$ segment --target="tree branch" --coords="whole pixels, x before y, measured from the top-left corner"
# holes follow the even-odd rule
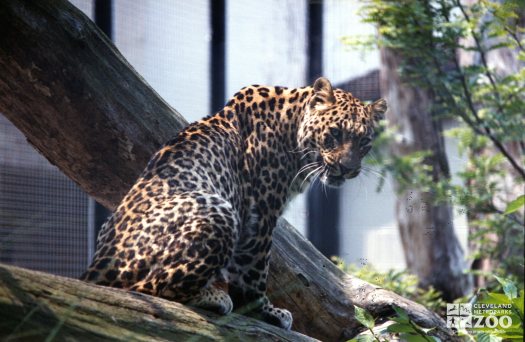
[[[484,67],[484,71],[490,82],[496,97],[498,101],[498,106],[500,106],[500,96],[494,79],[492,74],[489,69],[484,50],[481,43],[480,39],[477,35],[473,29],[471,33],[477,48],[477,51],[480,55],[481,60]],[[467,23],[471,24],[471,20],[460,0],[456,0],[456,3]],[[448,21],[448,16],[447,19]]]
[[[525,52],[525,48],[521,42],[520,39],[515,31],[510,30],[508,27],[504,27],[504,29],[515,42],[519,49],[520,50],[523,52]]]

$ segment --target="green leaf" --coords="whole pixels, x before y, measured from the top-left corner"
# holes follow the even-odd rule
[[[522,290],[520,291],[520,295],[519,297],[512,300],[513,305],[516,307],[522,318],[523,318],[524,314],[524,290]]]
[[[486,292],[486,296],[485,299],[480,301],[480,302],[492,304],[509,304],[511,303],[510,298],[503,294],[490,292]]]
[[[409,324],[396,323],[392,324],[387,327],[387,331],[393,333],[408,333],[412,332],[414,333],[417,331]]]
[[[476,341],[479,342],[498,342],[502,341],[502,338],[491,335],[487,333],[479,333],[477,334],[476,335]]]
[[[501,330],[495,330],[495,332],[491,332],[492,336],[500,338],[506,340],[514,340],[523,341],[523,333],[521,332],[514,332],[507,333]]]
[[[397,314],[397,317],[393,318],[393,320],[399,323],[409,323],[409,319],[408,315],[405,310],[395,305],[393,305],[393,308]]]
[[[499,277],[495,275],[494,276],[501,285],[506,296],[511,300],[518,297],[518,292],[517,288],[513,282],[507,279]]]
[[[506,215],[510,214],[518,210],[522,207],[525,206],[525,195],[522,195],[517,198],[509,203],[504,213]]]
[[[371,329],[375,326],[375,322],[374,319],[371,314],[366,311],[366,310],[354,305],[355,314],[355,318],[363,325],[368,328]]]

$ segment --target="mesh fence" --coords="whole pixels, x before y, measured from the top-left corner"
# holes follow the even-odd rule
[[[115,0],[113,8],[114,23],[113,27],[115,44],[129,62],[148,83],[172,106],[176,109],[190,122],[198,119],[208,114],[210,97],[209,72],[209,45],[210,37],[209,0],[180,1],[164,0],[151,1]]]
[[[44,271],[60,275],[75,277],[79,275],[88,263],[88,250],[87,246],[89,201],[87,196],[70,180],[57,169],[51,165],[27,143],[24,137],[4,116],[0,115],[0,261],[27,268]]]

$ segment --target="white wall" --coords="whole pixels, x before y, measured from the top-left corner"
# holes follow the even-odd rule
[[[378,176],[370,172],[363,171],[360,176],[348,182],[343,186],[340,205],[341,218],[340,223],[340,229],[342,242],[341,247],[341,256],[348,262],[358,263],[360,258],[366,259],[375,266],[381,269],[398,268],[403,265],[403,253],[398,234],[395,218],[395,195],[391,179],[387,176],[382,190],[379,194],[376,190],[379,181]]]
[[[124,56],[145,80],[172,106],[176,109],[190,122],[201,118],[209,114],[209,42],[210,38],[209,15],[209,5],[207,0],[194,0],[190,1],[180,0],[115,0],[114,5],[114,42]]]
[[[382,191],[378,193],[374,190],[379,180],[376,174],[366,172],[357,178],[350,181],[344,185],[341,206],[342,215],[340,225],[342,244],[342,257],[348,262],[360,264],[363,258],[369,263],[381,270],[406,268],[403,251],[395,217],[395,206],[396,196],[391,178],[387,176]],[[466,158],[458,155],[456,139],[446,137],[444,141],[453,183],[459,184],[460,181],[456,175],[466,164]],[[467,253],[468,231],[465,211],[458,207],[453,208],[454,217],[453,222],[457,236],[464,251]],[[453,123],[449,122],[445,125],[445,129],[452,127]]]
[[[80,10],[87,16],[91,19],[93,19],[94,0],[70,0],[68,1]]]
[[[242,0],[226,1],[226,13],[227,19],[226,26],[227,46],[226,64],[227,80],[226,93],[229,97],[244,86],[254,84],[296,87],[305,85],[306,61],[306,0],[272,0],[264,1]]]
[[[367,51],[351,48],[342,42],[342,38],[357,35],[365,35],[374,34],[376,31],[373,25],[362,23],[361,18],[358,13],[360,7],[362,2],[355,0],[325,0],[324,10],[323,31],[323,74],[327,77],[335,84],[347,81],[351,79],[365,74],[372,70],[379,68],[380,58],[378,50]]]

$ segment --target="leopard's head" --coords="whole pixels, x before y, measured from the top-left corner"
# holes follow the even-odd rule
[[[378,122],[384,118],[384,114],[387,109],[386,100],[380,99],[366,106],[351,94],[340,89],[333,89],[329,81],[325,78],[319,78],[314,83],[312,93],[308,100],[298,134],[298,147],[309,162],[310,166],[303,165],[306,170],[305,175],[319,176],[324,185],[339,186],[347,179],[356,177],[361,172],[361,161],[371,148],[374,130]]]

